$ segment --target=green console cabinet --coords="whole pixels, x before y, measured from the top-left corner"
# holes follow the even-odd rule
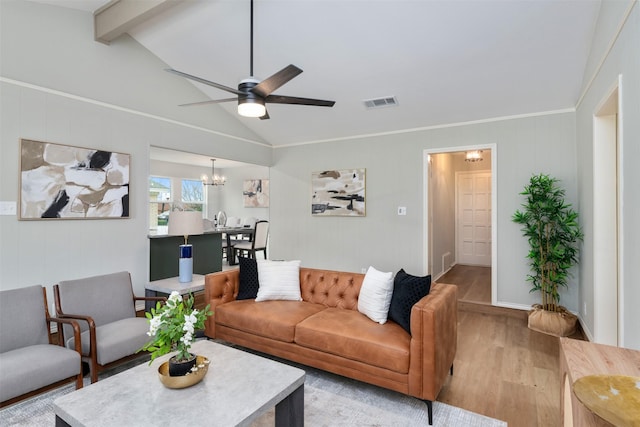
[[[149,236],[150,242],[150,269],[149,280],[152,281],[179,276],[179,246],[185,242],[183,236],[162,236]],[[221,232],[209,232],[201,235],[189,236],[188,243],[193,245],[193,273],[203,275],[222,270],[222,253]]]

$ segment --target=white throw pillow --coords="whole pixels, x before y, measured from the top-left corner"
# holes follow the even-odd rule
[[[358,299],[358,311],[364,314],[372,320],[381,324],[386,323],[393,291],[393,272],[380,272],[370,265],[363,281]]]
[[[278,300],[291,300],[302,301],[300,287],[299,272],[301,261],[298,260],[290,261],[257,260],[258,277],[259,287],[255,301]]]

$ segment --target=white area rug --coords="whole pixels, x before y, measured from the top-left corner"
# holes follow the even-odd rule
[[[428,426],[427,405],[420,400],[395,392],[311,368],[299,366],[307,372],[305,384],[305,426],[311,427],[372,426],[380,427],[417,426]],[[49,427],[56,426],[52,403],[55,399],[74,390],[74,386],[70,384],[0,410],[0,426]],[[433,425],[437,427],[507,427],[506,423],[439,402],[433,402]],[[275,410],[271,410],[253,422],[253,427],[273,427]],[[141,359],[107,373],[103,376],[112,375],[145,360]],[[85,385],[89,385],[89,378],[85,378]],[[207,420],[203,420],[203,426],[208,425]],[[154,425],[151,419],[149,426]]]
[[[367,426],[384,427],[415,426],[428,427],[428,416],[426,403],[421,400],[375,386],[367,384],[308,367],[303,367],[307,374],[305,384],[305,426],[318,427],[340,427]],[[506,427],[508,423],[438,402],[433,403],[433,427]],[[275,423],[273,409],[252,424],[252,427],[271,427]]]

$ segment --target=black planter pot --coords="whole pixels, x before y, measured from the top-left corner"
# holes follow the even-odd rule
[[[169,376],[183,376],[190,372],[191,368],[195,366],[196,362],[196,355],[190,353],[190,358],[185,361],[177,361],[175,355],[169,359]]]

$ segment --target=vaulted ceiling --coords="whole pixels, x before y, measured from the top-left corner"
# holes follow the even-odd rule
[[[254,0],[254,74],[261,80],[292,63],[305,71],[277,90],[277,94],[336,100],[334,108],[267,104],[270,121],[237,116],[235,102],[186,108],[223,108],[274,146],[349,137],[574,108],[581,94],[585,68],[601,0]],[[183,0],[128,29],[130,35],[172,68],[232,87],[249,76],[250,0]],[[180,104],[234,96],[221,90],[193,82],[203,92],[199,99],[176,99],[171,101]],[[94,11],[108,2],[104,0],[44,0],[48,3]],[[365,108],[363,100],[396,96],[398,105],[372,109]]]

